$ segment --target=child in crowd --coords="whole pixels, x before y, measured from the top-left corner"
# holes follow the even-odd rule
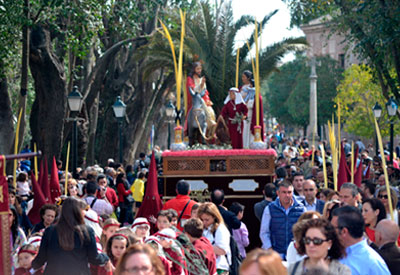
[[[169,260],[167,260],[166,256],[163,250],[163,248],[159,240],[156,236],[152,235],[145,239],[145,243],[151,246],[157,253],[157,255],[161,261],[164,267],[165,273],[165,275],[171,275],[171,270],[170,272],[171,266],[171,264]]]
[[[193,258],[200,259],[203,265],[200,264],[193,261],[188,260],[188,267],[190,266],[189,274],[205,274],[207,273],[212,275],[217,273],[216,264],[216,258],[213,246],[208,239],[203,236],[203,231],[204,227],[203,223],[200,219],[196,218],[191,218],[185,223],[184,228],[184,234],[186,235],[193,246],[194,250],[190,250],[191,255]]]
[[[158,213],[157,217],[157,221],[156,223],[157,227],[159,230],[160,231],[164,229],[169,228],[171,227],[172,217],[171,212],[168,210],[162,210]]]
[[[31,268],[33,260],[36,256],[38,252],[36,247],[34,245],[30,244],[26,244],[21,247],[18,253],[18,260],[19,268],[16,269],[14,274],[17,275],[29,275],[34,274],[36,275],[43,274],[43,270],[42,269],[35,271]]]
[[[156,233],[155,235],[158,239],[166,256],[167,259],[170,263],[171,268],[170,269],[172,275],[183,275],[187,274],[187,270],[186,270],[183,256],[183,252],[181,248],[177,245],[176,238],[177,236],[175,231],[171,228],[165,228]]]
[[[91,209],[89,209],[86,213],[84,217],[84,221],[86,225],[92,228],[95,234],[96,239],[96,243],[99,243],[100,245],[100,241],[102,233],[102,228],[100,225],[100,221],[99,217],[97,213]]]
[[[107,240],[106,252],[115,268],[118,261],[123,254],[126,250],[126,249],[130,244],[128,237],[126,235],[119,233],[115,233],[117,234],[112,235],[108,241]]]
[[[143,200],[144,193],[145,179],[145,173],[143,172],[139,172],[137,178],[132,185],[130,189],[132,193],[132,196],[135,202],[133,208],[133,213],[136,213],[138,208],[140,207]]]
[[[243,259],[246,257],[246,253],[245,246],[246,248],[249,244],[249,235],[248,230],[246,226],[242,221],[239,229],[233,230],[233,237],[237,243],[240,253]],[[244,211],[244,206],[237,202],[233,202],[229,209],[229,210],[235,214],[239,220],[242,220]]]
[[[178,219],[178,215],[177,211],[171,208],[166,210],[169,211],[172,218],[171,223],[171,228],[175,229],[174,230],[174,231],[178,231],[177,226]]]
[[[143,243],[145,239],[145,238],[149,237],[150,233],[150,224],[146,218],[141,217],[134,219],[134,222],[131,227],[132,232],[141,240],[141,243]]]
[[[120,223],[115,219],[114,218],[110,218],[106,220],[105,221],[103,224],[102,234],[101,235],[100,242],[103,248],[105,248],[108,240],[119,228],[120,227]]]
[[[20,172],[17,177],[17,193],[23,200],[27,200],[32,193],[28,180],[28,176],[27,173],[23,172]]]
[[[194,204],[192,207],[191,212],[191,218],[198,218],[197,213],[198,208],[200,207],[200,203],[196,203],[198,204]]]

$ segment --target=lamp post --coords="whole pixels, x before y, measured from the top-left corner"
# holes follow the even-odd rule
[[[393,117],[396,115],[398,107],[396,103],[395,102],[393,97],[391,97],[386,104],[387,111],[389,116],[390,124],[390,163],[393,164],[393,152],[394,134],[394,126]]]
[[[72,145],[73,150],[72,159],[72,173],[75,177],[78,164],[78,160],[77,162],[78,156],[78,141],[77,124],[78,118],[75,116],[76,117],[69,119],[73,121],[73,130],[72,139],[73,147]],[[68,102],[69,107],[71,112],[77,112],[77,114],[80,112],[83,101],[83,97],[79,91],[77,86],[74,86],[73,89],[69,95],[67,96]]]
[[[166,148],[170,149],[171,141],[171,123],[172,123],[175,116],[175,107],[172,102],[171,99],[166,106],[165,112],[167,117],[168,127],[168,142],[167,140],[168,147]]]
[[[382,114],[382,108],[379,104],[377,101],[373,108],[373,112],[374,116],[378,122],[379,117],[380,118]],[[376,156],[380,155],[379,154],[378,143],[378,139],[376,134],[376,140],[375,141],[376,145],[375,143],[376,147],[375,145],[376,151]]]
[[[122,101],[120,96],[118,96],[116,101],[112,107],[113,107],[114,114],[118,121],[119,129],[119,161],[122,165],[123,159],[123,146],[122,133],[122,129],[123,117],[125,116],[126,110],[126,106],[123,101]]]

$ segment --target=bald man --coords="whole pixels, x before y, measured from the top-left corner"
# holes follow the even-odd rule
[[[376,227],[375,232],[375,243],[379,248],[377,251],[385,261],[392,275],[393,274],[400,274],[400,249],[396,246],[396,242],[399,236],[400,230],[398,226],[394,221],[385,219],[380,221]]]
[[[305,199],[301,201],[308,211],[317,211],[321,214],[322,214],[324,207],[324,202],[316,198],[317,192],[318,192],[317,187],[314,181],[312,180],[306,180],[303,185],[303,193],[305,197]]]

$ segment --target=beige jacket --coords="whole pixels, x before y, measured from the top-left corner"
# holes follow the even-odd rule
[[[351,271],[349,267],[340,263],[336,260],[332,260],[329,265],[329,274],[332,275],[351,275]],[[307,258],[300,261],[295,271],[294,268],[296,264],[296,263],[291,264],[288,269],[288,275],[299,275],[303,274],[304,268],[304,262]]]

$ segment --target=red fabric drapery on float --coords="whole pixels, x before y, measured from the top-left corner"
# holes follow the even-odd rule
[[[277,155],[276,151],[273,149],[260,150],[242,149],[234,149],[226,150],[222,149],[224,150],[198,150],[178,151],[174,152],[170,151],[167,151],[163,152],[162,156],[165,157],[183,157],[204,156],[227,156],[250,155],[271,155],[276,157]]]
[[[8,220],[9,212],[8,185],[5,172],[5,157],[2,155],[0,155],[0,220],[1,224],[0,229],[0,237],[1,241],[0,246],[0,257],[1,261],[0,266],[0,273],[6,275],[11,275],[11,258],[10,245],[9,218]]]

